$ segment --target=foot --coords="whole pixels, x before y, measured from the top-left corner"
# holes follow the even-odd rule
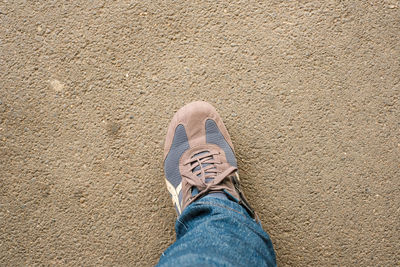
[[[169,126],[165,142],[164,155],[164,168],[166,179],[167,188],[170,193],[178,215],[190,204],[196,200],[206,195],[229,199],[237,202],[244,207],[254,219],[254,212],[248,203],[240,188],[238,170],[233,146],[229,135],[220,117],[213,106],[205,102],[199,101],[193,102],[181,108],[174,116]]]

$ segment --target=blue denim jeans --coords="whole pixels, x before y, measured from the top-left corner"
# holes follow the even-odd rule
[[[209,196],[205,196],[188,206],[177,220],[175,225],[176,235],[176,242],[169,247],[162,255],[157,266],[271,266],[276,266],[276,261],[275,254],[272,243],[267,233],[263,231],[261,225],[251,218],[245,209],[235,202],[229,200],[221,199]]]

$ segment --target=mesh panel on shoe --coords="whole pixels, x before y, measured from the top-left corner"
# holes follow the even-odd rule
[[[172,144],[170,149],[164,162],[164,169],[167,180],[176,188],[182,180],[179,169],[179,161],[182,155],[185,151],[189,149],[189,145],[188,140],[184,126],[180,124],[176,127],[174,136]]]
[[[235,167],[237,167],[237,162],[234,153],[232,149],[227,142],[214,121],[210,119],[209,118],[206,122],[206,141],[207,143],[211,143],[217,145],[224,150],[227,160],[229,164]]]

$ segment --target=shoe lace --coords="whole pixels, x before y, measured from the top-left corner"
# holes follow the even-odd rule
[[[222,162],[216,160],[215,156],[221,154],[220,152],[216,152],[212,153],[209,151],[201,151],[203,152],[197,153],[185,162],[183,163],[185,166],[189,166],[190,172],[188,172],[192,175],[185,175],[187,182],[192,186],[197,188],[199,192],[196,196],[196,198],[206,194],[211,191],[233,172],[238,168],[231,166],[225,169],[221,169]]]

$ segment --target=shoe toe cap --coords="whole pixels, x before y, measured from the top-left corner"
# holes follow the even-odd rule
[[[210,119],[214,121],[218,127],[224,137],[229,144],[233,150],[233,146],[229,135],[219,115],[214,107],[210,104],[206,102],[202,101],[196,101],[188,104],[178,110],[174,116],[169,126],[165,142],[164,151],[164,158],[166,157],[171,147],[176,129],[178,125],[182,125],[185,129],[190,147],[201,145],[206,143],[206,121]]]

